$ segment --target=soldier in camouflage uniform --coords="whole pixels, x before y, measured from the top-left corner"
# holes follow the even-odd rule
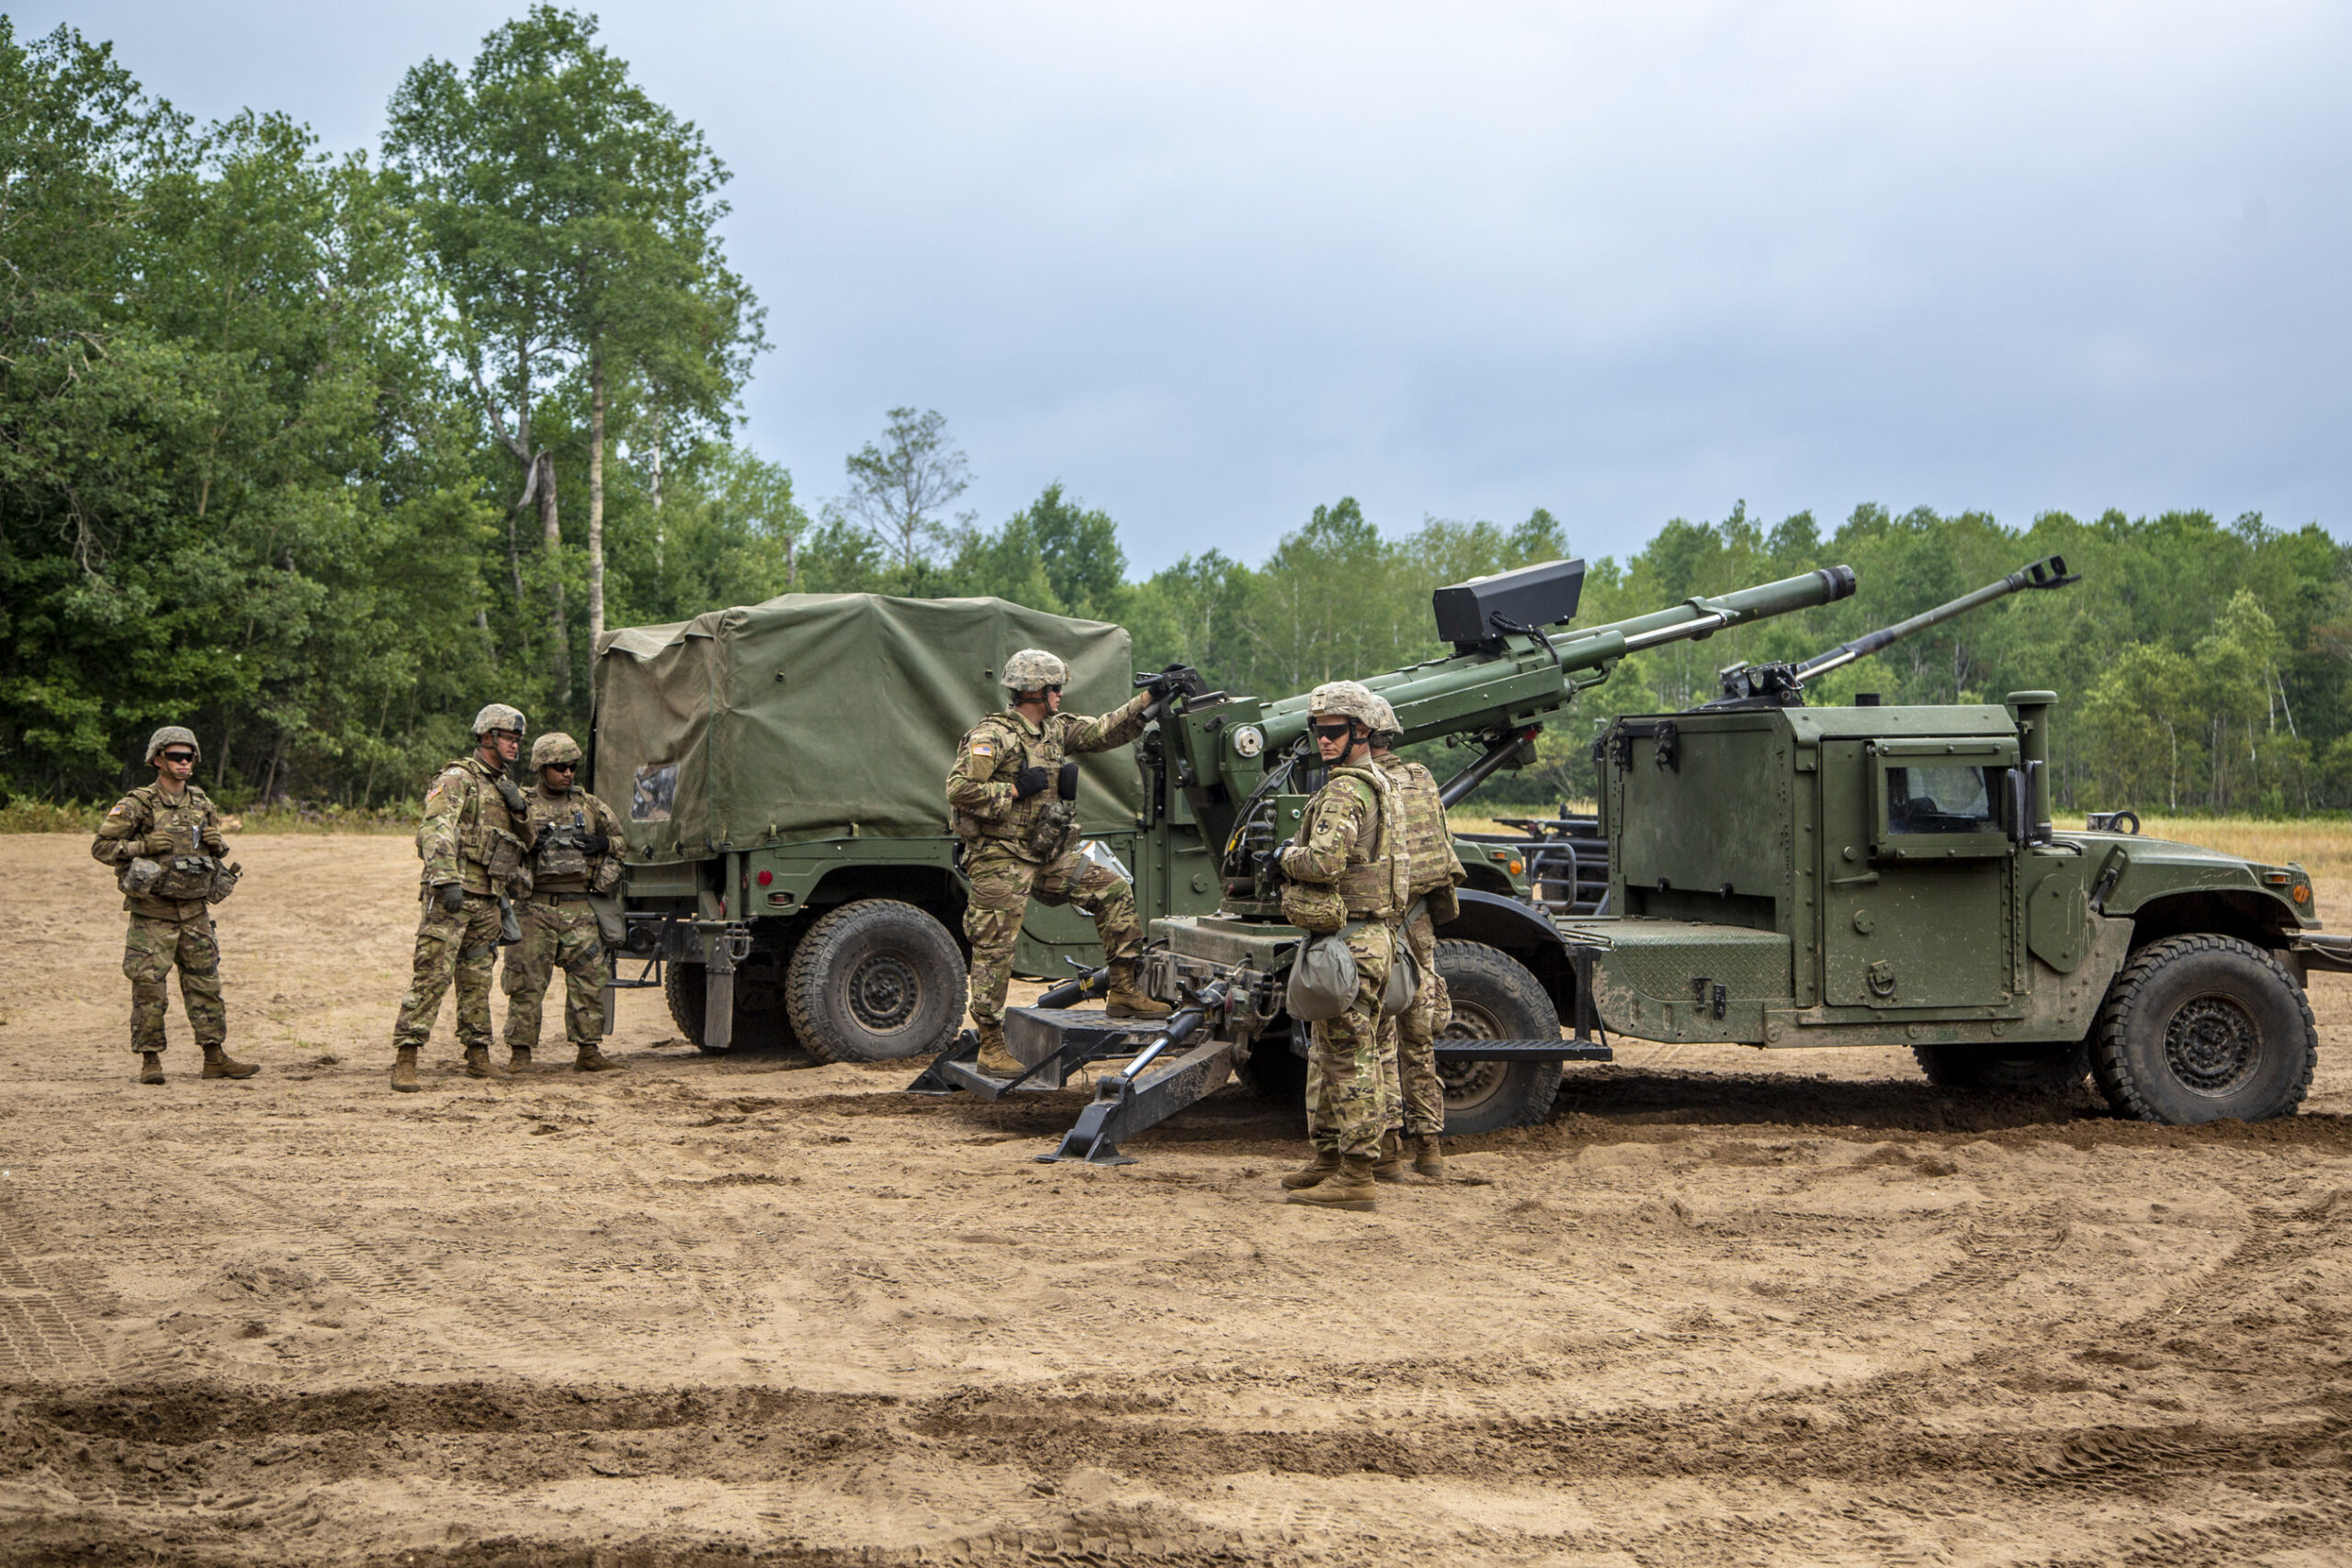
[[[569,735],[550,731],[534,741],[530,759],[539,784],[526,795],[526,815],[521,837],[530,845],[531,891],[523,909],[523,942],[506,952],[503,980],[509,1000],[505,1024],[509,1073],[528,1073],[540,1031],[543,1005],[555,969],[562,968],[566,980],[565,1032],[576,1053],[575,1072],[612,1071],[625,1066],[600,1054],[605,944],[591,895],[609,894],[621,879],[621,823],[614,813],[592,794],[573,786],[582,750]]]
[[[412,982],[395,1023],[391,1088],[408,1093],[419,1089],[415,1061],[454,979],[457,994],[457,1028],[469,1077],[503,1081],[510,1076],[489,1058],[492,1037],[489,995],[495,953],[503,931],[501,896],[528,889],[525,840],[518,837],[528,810],[520,791],[504,771],[519,756],[525,716],[512,706],[492,703],[473,721],[477,752],[446,765],[428,788],[415,847],[424,863],[421,878],[422,916],[416,940]]]
[[[237,871],[221,863],[228,852],[216,808],[191,777],[201,752],[192,730],[172,725],[156,730],[148,744],[145,761],[157,771],[154,784],[133,789],[108,811],[91,847],[94,859],[115,868],[130,917],[123,969],[132,987],[131,1050],[143,1058],[138,1083],[163,1085],[168,976],[176,964],[185,1012],[203,1056],[205,1078],[244,1078],[260,1069],[225,1055],[226,1016],[219,973],[219,948],[208,904],[225,897]]]
[[[1382,1034],[1383,1090],[1391,1113],[1375,1179],[1401,1180],[1408,1154],[1415,1171],[1427,1179],[1442,1179],[1443,1163],[1440,1139],[1444,1124],[1443,1088],[1436,1069],[1433,1041],[1451,1017],[1450,998],[1436,964],[1436,928],[1452,920],[1460,911],[1454,890],[1466,877],[1455,853],[1438,784],[1430,771],[1390,750],[1402,729],[1389,703],[1374,695],[1382,720],[1374,736],[1372,760],[1389,778],[1403,824],[1403,847],[1410,862],[1410,899],[1400,930],[1420,979],[1414,1004],[1403,1015],[1384,1021]]]
[[[1387,775],[1369,761],[1371,733],[1381,718],[1378,697],[1355,682],[1319,685],[1308,695],[1309,722],[1318,754],[1329,767],[1329,779],[1304,808],[1298,838],[1274,851],[1273,863],[1283,878],[1284,918],[1312,932],[1341,932],[1354,959],[1358,984],[1354,1003],[1337,1017],[1313,1022],[1306,1100],[1315,1156],[1306,1167],[1282,1179],[1291,1202],[1363,1211],[1374,1207],[1374,1168],[1386,1126],[1379,1056],[1382,998],[1399,942],[1395,922],[1405,908],[1411,868],[1403,850],[1401,818]]]
[[[1135,987],[1135,962],[1142,949],[1142,934],[1129,882],[1078,853],[1076,755],[1127,746],[1141,734],[1148,707],[1175,688],[1174,677],[1164,677],[1109,715],[1091,719],[1059,712],[1068,667],[1051,653],[1028,649],[1008,658],[1000,680],[1011,698],[1008,708],[989,716],[964,736],[944,787],[953,827],[964,847],[963,869],[971,891],[963,928],[971,946],[968,1000],[984,1070],[1012,1076],[1022,1070],[1003,1044],[1004,1005],[1015,945],[1030,897],[1050,905],[1071,902],[1091,917],[1110,964],[1106,1010],[1114,1017],[1159,1017],[1170,1010]]]

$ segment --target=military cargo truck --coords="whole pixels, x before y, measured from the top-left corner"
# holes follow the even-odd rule
[[[680,1031],[707,1051],[796,1042],[828,1060],[878,1060],[939,1051],[963,1019],[966,955],[959,847],[947,828],[943,783],[961,735],[1005,698],[995,678],[1005,657],[1026,646],[1052,649],[1069,664],[1069,712],[1103,713],[1129,700],[1135,678],[1127,632],[1114,625],[1052,615],[994,598],[922,600],[867,594],[797,595],[604,636],[596,647],[591,785],[624,819],[629,942],[614,983],[661,987]],[[1216,851],[1194,814],[1181,763],[1171,771],[1156,730],[1132,748],[1081,758],[1078,816],[1092,853],[1130,875],[1144,919],[1215,909],[1221,893]],[[1102,961],[1091,921],[1073,908],[1031,904],[1016,953],[1017,973],[1049,977]],[[1509,900],[1520,858],[1510,845],[1464,846],[1475,887]]]

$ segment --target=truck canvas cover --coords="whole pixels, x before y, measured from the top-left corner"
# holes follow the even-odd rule
[[[595,646],[594,789],[624,820],[632,861],[692,859],[774,840],[844,836],[939,837],[949,831],[943,785],[959,739],[983,716],[1007,704],[995,677],[1010,653],[1031,646],[1056,653],[1070,666],[1064,710],[1091,716],[1112,710],[1133,696],[1129,635],[1119,626],[1053,615],[995,598],[924,600],[865,594],[787,594],[757,605],[713,611],[685,622],[608,631]],[[1080,822],[1093,830],[1131,826],[1143,809],[1140,778],[1131,753],[1123,749],[1081,758]]]

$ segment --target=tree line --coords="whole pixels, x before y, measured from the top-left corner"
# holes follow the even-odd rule
[[[894,408],[820,502],[738,437],[740,396],[765,344],[763,309],[726,257],[727,169],[695,126],[646,96],[584,15],[542,5],[492,32],[468,65],[428,60],[408,72],[388,107],[380,155],[324,150],[302,125],[260,111],[200,127],[143,90],[108,48],[66,28],[24,40],[0,15],[0,798],[92,799],[119,787],[154,725],[191,722],[205,738],[204,783],[232,803],[299,799],[368,807],[401,798],[464,743],[465,722],[491,696],[524,706],[537,728],[585,728],[589,650],[600,632],[801,591],[996,595],[1130,627],[1140,668],[1182,660],[1227,688],[1273,696],[1437,655],[1428,596],[1436,584],[1576,552],[1571,529],[1542,508],[1517,524],[1436,518],[1384,528],[1346,496],[1315,507],[1256,564],[1208,549],[1135,578],[1114,518],[1056,483],[1001,521],[958,509],[973,468],[937,411]],[[2017,528],[1985,515],[1862,506],[1827,531],[1804,513],[1769,525],[1741,506],[1716,522],[1670,521],[1636,554],[1592,562],[1580,620],[1606,620],[1842,560],[1862,582],[1848,603],[1638,655],[1542,737],[1533,766],[1489,784],[1481,800],[1526,806],[1589,792],[1597,720],[1703,701],[1722,663],[1810,654],[2058,552],[2086,580],[2065,593],[2010,599],[1826,679],[1822,700],[1986,701],[2029,686],[2058,690],[2058,795],[2074,806],[2284,813],[2352,806],[2352,554],[2314,525],[2286,532],[2254,517],[2043,514]]]

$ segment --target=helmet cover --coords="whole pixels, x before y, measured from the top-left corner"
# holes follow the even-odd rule
[[[192,730],[179,726],[165,726],[153,732],[147,744],[144,761],[152,766],[159,754],[166,746],[177,743],[187,745],[197,752],[197,761],[201,761],[200,745]]]
[[[1063,660],[1050,652],[1031,649],[1015,652],[1005,662],[999,681],[1005,689],[1015,694],[1041,691],[1047,687],[1067,685],[1069,670]]]

